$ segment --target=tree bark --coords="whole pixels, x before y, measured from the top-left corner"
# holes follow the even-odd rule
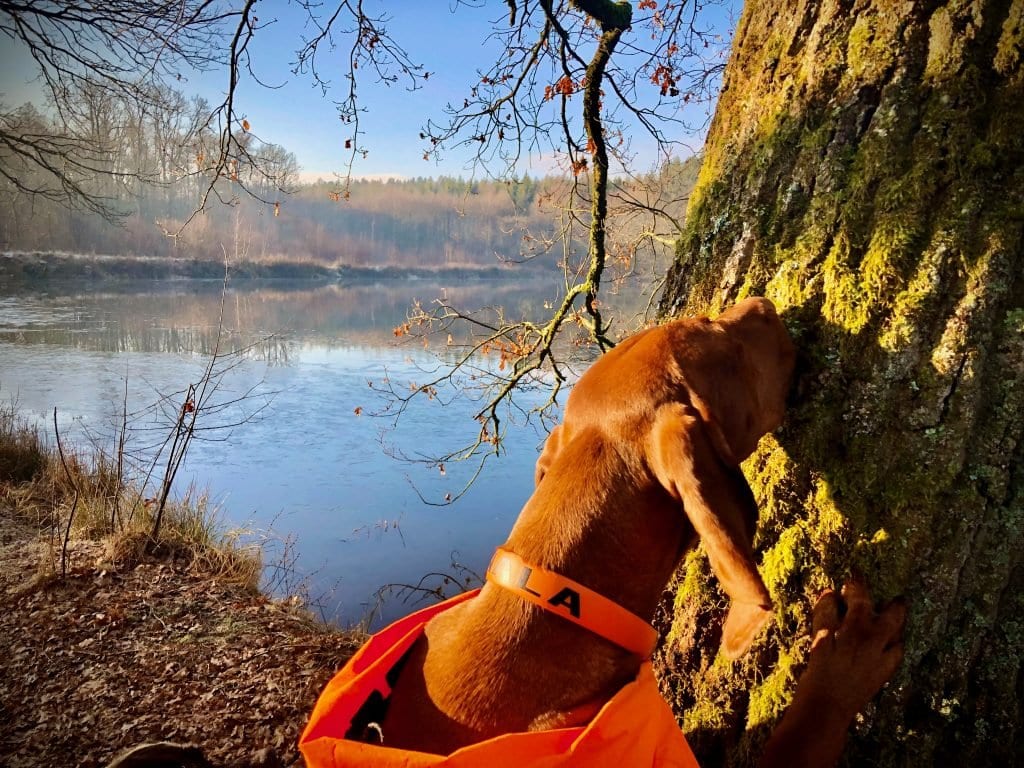
[[[788,422],[743,466],[762,508],[757,542],[762,572],[776,607],[775,622],[748,656],[733,665],[716,656],[724,602],[701,554],[692,555],[665,620],[672,626],[660,659],[664,688],[700,757],[709,765],[749,765],[788,702],[808,648],[809,612],[817,593],[859,570],[880,600],[904,594],[910,603],[904,666],[854,729],[844,759],[846,765],[1024,765],[1024,322],[1024,2],[1016,0],[941,2],[878,0],[751,0],[745,8],[662,306],[664,315],[713,313],[747,295],[766,295],[777,304],[802,354]]]

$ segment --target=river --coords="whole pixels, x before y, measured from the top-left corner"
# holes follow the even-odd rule
[[[410,610],[422,596],[379,591],[386,584],[416,584],[429,573],[425,586],[457,591],[445,577],[468,578],[481,573],[531,492],[533,465],[546,430],[528,410],[546,400],[546,390],[518,394],[499,457],[492,457],[464,495],[458,496],[476,469],[476,462],[445,462],[443,468],[421,460],[470,444],[478,433],[476,379],[438,388],[436,398],[415,397],[399,418],[387,414],[395,400],[382,390],[405,392],[432,379],[458,352],[461,338],[436,337],[426,349],[421,341],[393,335],[414,301],[428,302],[442,295],[463,308],[497,305],[536,316],[555,298],[551,284],[478,281],[451,285],[420,280],[338,286],[271,282],[229,285],[224,298],[218,281],[183,281],[51,286],[27,292],[0,289],[0,395],[51,434],[55,406],[62,441],[111,449],[127,396],[130,453],[142,465],[164,435],[188,385],[197,381],[219,342],[224,371],[211,404],[224,406],[199,422],[213,428],[192,444],[176,488],[179,495],[191,484],[207,491],[225,526],[266,542],[265,585],[280,593],[303,585],[316,610],[341,626],[363,622],[375,627]],[[493,355],[475,361],[482,370],[498,365]],[[165,397],[165,412],[150,407]]]

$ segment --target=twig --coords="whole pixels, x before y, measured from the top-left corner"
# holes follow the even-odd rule
[[[80,496],[79,488],[67,465],[60,438],[57,417],[57,409],[55,406],[53,414],[56,442],[61,463],[65,473],[75,492],[73,504],[68,519],[63,538],[61,554],[61,571],[62,579],[66,579],[67,567],[68,547],[71,528],[76,512]]]
[[[111,519],[111,533],[117,532],[121,527],[121,518],[119,506],[124,476],[124,454],[128,416],[127,410],[128,390],[128,377],[126,371],[125,382],[125,387],[122,412],[122,420],[117,449],[117,467],[116,482]],[[129,522],[134,513],[134,507],[130,512]]]

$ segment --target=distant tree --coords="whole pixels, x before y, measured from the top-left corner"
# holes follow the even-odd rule
[[[113,141],[108,127],[97,123],[113,104],[130,104],[137,115],[147,111],[157,103],[161,85],[176,80],[184,71],[199,70],[227,62],[221,44],[224,25],[241,14],[225,12],[210,3],[194,0],[177,3],[151,2],[147,0],[116,0],[99,4],[25,3],[0,1],[0,37],[29,51],[55,117],[45,131],[34,131],[12,119],[14,112],[0,105],[0,174],[20,192],[87,209],[110,218],[121,213],[108,189],[97,189],[90,185],[99,177],[124,182],[132,178],[149,178],[145,167],[115,168],[122,153],[120,144]],[[220,107],[228,124],[236,119],[230,100]]]
[[[101,3],[25,3],[0,0],[0,38],[29,52],[51,113],[40,131],[19,118],[17,110],[0,103],[0,179],[20,194],[42,198],[116,219],[125,213],[110,185],[167,182],[169,173],[194,177],[203,182],[193,210],[201,210],[211,197],[229,198],[241,191],[271,205],[277,201],[270,195],[286,188],[253,152],[252,127],[235,104],[235,92],[243,76],[252,76],[248,49],[254,35],[264,26],[255,13],[255,0],[246,0],[238,4],[192,0],[169,3],[156,0],[113,0]],[[211,105],[195,100],[188,127],[177,122],[186,106],[172,88],[194,73],[213,70],[225,71],[227,81],[223,101]],[[133,154],[113,131],[126,131],[125,114],[132,116],[137,126],[156,115],[162,115],[160,167],[154,164],[156,157]],[[312,62],[319,39],[308,42],[301,63]],[[368,37],[360,36],[356,48],[369,46]],[[359,14],[368,30],[373,20]],[[186,148],[191,151],[188,163],[182,155]]]
[[[560,230],[553,234],[525,232],[514,258],[553,253],[565,269],[565,287],[547,320],[512,318],[495,326],[486,318],[475,325],[483,334],[464,350],[463,364],[482,349],[499,350],[506,364],[494,374],[492,395],[482,400],[480,442],[469,451],[497,446],[502,428],[497,409],[519,383],[538,376],[551,377],[557,389],[566,378],[554,345],[566,328],[576,328],[603,350],[614,344],[598,298],[608,259],[609,178],[614,173],[629,179],[616,185],[619,205],[658,219],[675,203],[641,191],[642,177],[635,168],[630,133],[643,132],[667,158],[687,129],[680,117],[682,104],[713,98],[721,65],[721,40],[697,13],[706,3],[592,0],[506,0],[507,15],[496,21],[492,34],[504,44],[495,62],[471,82],[465,99],[422,127],[427,157],[458,147],[472,147],[479,172],[507,179],[529,153],[555,154],[572,180],[559,190]],[[180,172],[196,181],[200,193],[191,211],[165,228],[176,233],[213,199],[232,200],[245,193],[267,203],[282,184],[259,151],[252,127],[234,103],[240,81],[252,75],[250,45],[272,22],[261,20],[255,0],[227,3],[190,0],[169,4],[147,0],[116,0],[100,4],[23,4],[0,0],[0,34],[30,50],[58,123],[43,136],[17,131],[9,121],[0,137],[0,165],[10,168],[9,156],[37,167],[39,183],[29,186],[20,171],[7,180],[22,191],[114,216],[117,211],[110,184],[95,189],[90,180],[99,175],[116,182],[160,180],[168,168],[143,151],[111,156],[123,144],[108,139],[156,109],[181,108],[166,89],[191,72],[217,69],[226,73],[225,97],[185,130],[191,157],[175,149],[175,160],[190,160]],[[310,76],[337,103],[349,164],[365,154],[360,90],[366,79],[418,89],[431,76],[389,35],[386,14],[371,14],[364,2],[297,0],[292,7],[305,15],[311,34],[296,46],[295,72]],[[95,124],[97,131],[82,131],[82,112],[89,104],[110,101],[122,105],[118,125]],[[417,317],[416,329],[435,329],[446,335],[449,320],[474,321],[443,303]],[[651,236],[618,242],[616,259],[628,265],[639,246],[658,241]],[[339,200],[351,194],[350,177],[337,193]],[[466,194],[476,196],[478,179],[475,172]],[[659,224],[645,227],[650,235],[665,229]],[[342,79],[336,76],[338,58],[343,58]],[[73,94],[89,95],[80,105]],[[553,192],[541,204],[552,206]]]

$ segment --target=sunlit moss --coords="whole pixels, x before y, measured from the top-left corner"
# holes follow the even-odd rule
[[[929,21],[929,28],[928,49],[925,72],[927,78],[937,78],[943,74],[949,64],[955,38],[952,19],[950,11],[944,7],[939,7]]]
[[[1019,471],[1024,419],[1024,250],[1024,117],[1020,97],[1024,4],[941,3],[929,16],[909,18],[893,6],[874,2],[852,16],[824,3],[811,26],[763,6],[747,5],[748,24],[760,23],[731,72],[717,131],[712,130],[699,209],[680,242],[680,280],[669,296],[674,311],[701,312],[759,292],[776,302],[801,351],[797,388],[786,424],[743,467],[759,505],[758,564],[774,602],[774,619],[749,656],[724,673],[702,659],[677,685],[687,690],[686,723],[700,730],[720,730],[730,766],[754,764],[760,725],[770,726],[792,696],[793,673],[805,658],[810,607],[820,589],[838,587],[853,570],[865,574],[877,599],[906,595],[911,603],[906,670],[868,713],[850,742],[846,765],[905,765],[915,754],[930,762],[951,749],[960,763],[989,765],[1019,741],[1024,708],[1014,685],[1024,649],[1023,625],[1006,623],[1018,601],[1010,575],[1024,539],[1024,494]],[[706,601],[703,614],[689,602],[692,617],[715,620],[725,608],[711,576],[686,583],[688,598]],[[747,232],[754,233],[747,268],[722,289],[727,266]],[[773,40],[783,30],[792,40],[780,54]]]
[[[727,727],[731,718],[731,710],[727,707],[722,699],[702,699],[694,706],[686,711],[683,716],[682,728],[684,732],[694,732],[700,730],[715,730]]]
[[[793,472],[795,468],[786,452],[772,435],[766,435],[761,440],[755,453],[743,464],[742,468],[750,483],[760,510],[761,528],[772,526],[776,520],[784,518],[792,499],[781,499],[778,494],[785,492],[785,481]]]
[[[896,16],[892,13],[889,18],[876,12],[858,13],[849,34],[846,53],[846,62],[849,68],[849,76],[861,80],[875,78],[892,65],[896,55],[896,42],[893,38]]]
[[[766,285],[764,295],[773,301],[778,309],[783,310],[789,307],[798,307],[805,303],[808,297],[807,275],[801,268],[799,261],[795,260],[786,260],[776,271]]]
[[[814,488],[810,503],[816,514],[816,521],[815,530],[826,535],[835,535],[843,531],[847,523],[845,515],[839,510],[832,495],[828,481],[824,477],[820,477],[815,480]]]
[[[848,238],[842,232],[835,240],[822,266],[823,290],[825,298],[822,311],[825,320],[850,334],[858,334],[868,322],[868,307],[864,297],[860,292],[860,284],[857,273],[850,263],[850,246]]]
[[[709,592],[708,570],[706,558],[699,549],[693,549],[687,554],[684,564],[684,570],[685,576],[675,592],[675,605],[678,609],[688,602],[698,600]]]
[[[800,661],[798,655],[782,651],[774,668],[765,680],[751,692],[747,717],[747,728],[752,729],[761,724],[774,722],[782,713],[788,705],[797,676],[796,668]]]
[[[993,64],[995,69],[1006,76],[1015,72],[1018,78],[1021,76],[1020,65],[1021,59],[1024,49],[1019,42],[1024,38],[1024,4],[1019,3],[1011,3],[1010,10],[1003,24]]]
[[[809,550],[807,536],[803,526],[798,524],[785,530],[774,545],[768,549],[763,558],[761,568],[761,575],[774,602],[781,602],[787,595],[786,588],[792,578],[807,566]]]
[[[919,313],[930,303],[935,301],[942,281],[941,268],[949,248],[940,240],[937,244],[933,239],[933,244],[923,253],[914,273],[904,289],[897,294],[894,301],[894,309],[888,323],[879,335],[879,346],[887,352],[896,352],[912,343],[918,333]]]

